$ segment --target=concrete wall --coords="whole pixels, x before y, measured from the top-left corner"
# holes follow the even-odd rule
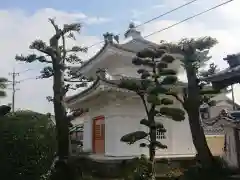
[[[219,156],[223,157],[224,155],[224,142],[225,140],[224,135],[209,135],[207,136],[206,137],[207,143],[210,150],[214,156]]]
[[[97,116],[101,115],[105,115],[105,149],[106,155],[111,156],[128,156],[144,154],[148,154],[148,149],[144,148],[139,148],[140,142],[130,145],[120,142],[120,138],[124,135],[131,132],[138,130],[142,130],[147,132],[149,130],[144,126],[139,124],[139,121],[146,116],[142,103],[139,98],[132,98],[127,95],[128,99],[124,98],[123,99],[124,95],[119,97],[119,92],[108,92],[102,94],[93,100],[90,100],[97,103],[93,104],[92,103],[89,113],[78,121],[84,121],[84,132],[83,145],[84,151],[92,151],[92,119]],[[162,122],[167,130],[166,136],[167,138],[160,141],[164,144],[168,146],[168,148],[164,150],[157,150],[156,156],[161,157],[178,157],[195,156],[195,149],[193,145],[192,140],[188,119],[186,114],[186,119],[181,122],[176,122],[170,119],[163,118],[155,120]],[[214,155],[222,155],[224,140],[224,136],[207,136],[208,146],[209,144],[210,149]],[[223,109],[230,108],[230,104],[222,102],[215,107],[211,108],[211,117],[215,116]],[[174,106],[180,107],[176,100]]]
[[[231,167],[238,167],[237,156],[236,150],[236,146],[235,141],[233,128],[229,127],[225,127],[226,133],[226,152],[224,156],[224,158]]]

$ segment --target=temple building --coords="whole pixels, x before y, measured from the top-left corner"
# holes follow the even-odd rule
[[[117,85],[120,81],[122,77],[135,78],[140,78],[137,73],[138,67],[132,64],[132,58],[135,57],[136,53],[146,48],[157,47],[158,45],[143,38],[140,32],[135,29],[134,26],[130,26],[125,35],[128,39],[127,43],[119,44],[117,37],[110,33],[104,34],[105,43],[98,53],[88,60],[80,67],[76,67],[75,71],[80,72],[86,76],[94,78],[94,82],[89,87],[83,91],[75,94],[66,98],[67,107],[72,110],[80,108],[85,108],[89,110],[79,118],[83,124],[83,151],[91,152],[93,157],[97,159],[129,159],[143,154],[148,155],[148,149],[139,147],[139,145],[142,141],[137,142],[131,145],[126,144],[120,141],[121,137],[126,134],[137,130],[148,131],[146,127],[140,124],[140,120],[146,116],[145,111],[140,98],[136,94],[125,89],[121,89]],[[179,158],[193,158],[197,154],[193,143],[188,118],[186,114],[185,120],[181,122],[172,121],[166,118],[157,118],[156,120],[162,122],[167,130],[166,134],[157,132],[157,139],[168,147],[167,149],[160,149],[156,151],[156,158],[166,158],[170,159]],[[211,110],[207,112],[202,112],[203,121],[205,133],[207,137],[211,151],[218,156],[222,156],[224,145],[224,129],[218,124],[212,125],[208,125],[210,117],[217,117],[222,109],[221,105],[226,106],[231,106],[227,103],[222,105],[221,97],[219,100],[220,108]],[[179,61],[171,63],[170,68],[180,67]],[[175,107],[182,108],[181,104],[173,98]]]

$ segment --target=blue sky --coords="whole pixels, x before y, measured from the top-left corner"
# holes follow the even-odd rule
[[[16,108],[29,109],[41,112],[52,112],[52,105],[46,101],[46,96],[52,94],[52,80],[35,80],[34,77],[38,76],[40,71],[43,66],[38,63],[30,64],[18,64],[14,61],[15,55],[21,53],[25,54],[32,53],[28,48],[30,43],[37,38],[47,42],[53,33],[53,29],[47,19],[50,17],[56,17],[57,23],[61,25],[65,23],[69,23],[79,21],[83,23],[83,30],[81,34],[73,44],[88,46],[103,40],[102,34],[106,32],[120,33],[123,34],[131,21],[143,22],[192,0],[118,0],[86,0],[82,1],[78,0],[69,0],[65,1],[59,0],[43,0],[39,1],[21,0],[9,0],[0,2],[0,32],[1,36],[0,49],[1,62],[0,71],[0,77],[5,77],[10,78],[8,73],[12,71],[15,63],[16,71],[22,71],[29,68],[34,70],[23,73],[16,80],[33,78],[16,85],[20,89],[16,94]],[[201,16],[163,32],[156,34],[147,39],[157,43],[161,40],[176,41],[184,37],[191,37],[210,36],[215,37],[219,40],[219,44],[210,51],[214,62],[215,62],[222,68],[226,67],[226,63],[221,60],[226,54],[240,52],[240,45],[236,39],[240,39],[240,14],[239,10],[240,4],[240,0],[236,0],[230,4]],[[207,9],[212,6],[225,1],[226,0],[198,0],[197,2],[152,22],[139,28],[142,34],[146,35],[158,30],[164,28],[192,15]],[[87,59],[95,54],[101,48],[101,44],[91,48],[84,58]],[[11,91],[9,89],[7,98],[0,99],[1,103],[11,103]],[[240,103],[240,93],[237,98]]]
[[[40,9],[48,8],[52,8],[58,10],[65,11],[71,13],[81,12],[89,16],[101,17],[110,18],[112,22],[99,25],[91,25],[89,28],[86,24],[87,33],[91,35],[100,34],[107,31],[114,31],[119,32],[123,31],[131,20],[140,21],[145,21],[151,18],[171,9],[172,8],[184,3],[185,2],[181,0],[177,3],[173,4],[172,3],[165,5],[164,1],[154,0],[123,0],[119,1],[107,0],[90,0],[86,1],[72,0],[43,0],[39,1],[19,0],[10,0],[1,2],[0,9],[20,9],[26,11],[24,12],[30,15],[33,14]],[[186,11],[186,7],[177,13],[175,13],[168,15],[168,19],[180,19],[191,13],[191,12]],[[195,7],[194,4],[190,6]]]

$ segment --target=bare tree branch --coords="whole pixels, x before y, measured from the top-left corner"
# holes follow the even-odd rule
[[[58,29],[60,30],[56,31],[55,36],[54,34],[50,40],[51,44],[55,41],[56,41],[60,39],[60,37],[64,36],[65,34],[72,31],[76,32],[80,32],[81,28],[81,24],[79,23],[74,23],[70,24],[65,24],[62,30]],[[54,24],[56,23],[53,23],[50,21],[53,26],[55,27]]]
[[[167,93],[167,95],[173,96],[175,99],[181,103],[184,108],[185,105],[184,100],[180,98],[177,94],[173,93]]]
[[[143,103],[146,113],[148,114],[149,112],[146,101],[144,98],[144,95],[143,95],[139,93],[138,94],[140,97]]]
[[[57,24],[56,24],[54,19],[53,18],[49,18],[50,23],[52,24],[54,28],[56,33],[59,32],[60,29],[59,28]]]

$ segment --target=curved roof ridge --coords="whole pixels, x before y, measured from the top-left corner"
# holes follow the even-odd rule
[[[98,55],[101,55],[107,48],[112,46],[112,47],[128,52],[135,53],[137,53],[133,51],[122,46],[125,44],[108,43],[105,43],[103,47],[93,56],[89,59],[85,61],[84,62],[82,65],[73,67],[75,69],[80,70],[87,66],[88,65],[96,59],[98,59],[96,58],[100,56]]]
[[[157,46],[157,44],[153,42],[149,41],[145,39],[133,39],[129,41],[122,44],[118,44],[113,42],[109,43],[110,42],[105,42],[103,47],[93,56],[87,60],[86,61],[85,60],[83,64],[79,66],[75,66],[74,69],[80,70],[87,66],[88,65],[92,62],[99,57],[99,55],[103,53],[107,48],[107,47],[111,47],[111,46],[118,49],[128,52],[134,53],[138,53],[134,51],[123,46],[125,45],[132,42],[140,42],[145,44],[149,44],[155,46]]]
[[[107,84],[105,85],[110,85],[110,86],[118,88],[118,84],[120,83],[121,79],[114,80],[104,79],[103,79],[99,77],[97,77],[97,79],[88,87],[84,90],[80,92],[75,94],[75,95],[70,96],[65,99],[65,102],[69,103],[75,99],[81,97],[85,96],[89,94],[95,89],[101,85],[101,82]],[[180,86],[182,86],[187,85],[183,82],[180,81],[178,82]],[[121,78],[127,78],[131,79],[140,80],[140,78],[124,77]]]

